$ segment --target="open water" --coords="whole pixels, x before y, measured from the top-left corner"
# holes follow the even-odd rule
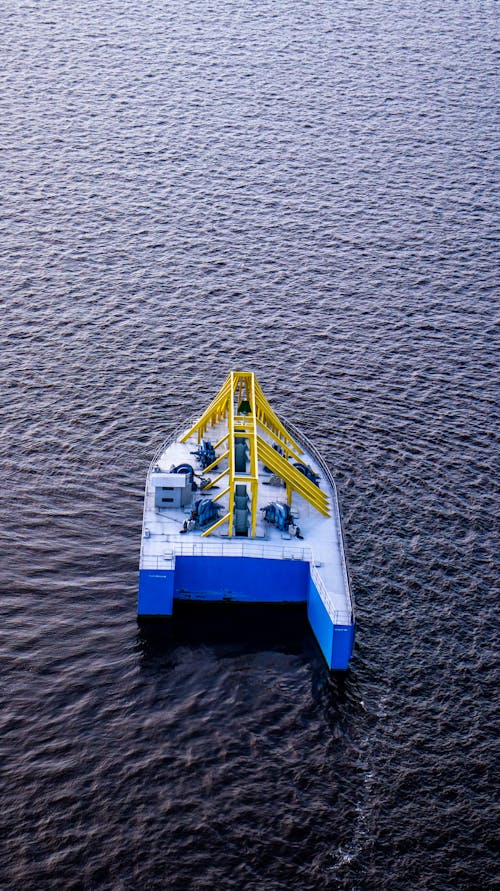
[[[495,887],[494,731],[498,630],[495,624],[495,357],[497,68],[494,61],[497,3],[442,0],[303,0],[99,1],[13,0],[2,6],[0,86],[1,442],[1,528],[2,782],[0,883],[1,891],[166,889],[212,891],[489,889]],[[231,368],[253,369],[273,405],[318,443],[338,479],[358,618],[356,651],[348,675],[329,678],[311,634],[301,616],[264,614],[250,626],[209,628],[199,615],[178,626],[172,639],[139,631],[135,615],[143,483],[155,446],[187,416],[204,407]]]

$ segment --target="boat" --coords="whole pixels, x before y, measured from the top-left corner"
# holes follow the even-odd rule
[[[171,618],[178,600],[253,604],[306,604],[308,620],[329,670],[347,670],[353,649],[355,629],[354,608],[347,565],[340,512],[335,482],[328,466],[308,439],[271,409],[254,373],[234,371],[230,374],[206,410],[167,439],[155,454],[146,479],[139,574],[138,619]]]

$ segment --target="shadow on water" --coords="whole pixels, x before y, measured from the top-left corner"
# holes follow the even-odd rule
[[[236,657],[245,654],[272,653],[298,657],[301,664],[309,664],[311,668],[313,698],[340,705],[348,699],[349,683],[349,672],[334,672],[328,670],[308,621],[306,604],[275,604],[197,603],[177,601],[172,619],[139,619],[137,643],[143,669],[169,668],[175,665],[175,654],[178,649],[187,647],[193,650],[210,649],[217,658]]]
[[[256,653],[260,651],[270,651],[298,655],[308,649],[305,639],[309,632],[305,604],[283,605],[271,605],[176,602],[172,619],[139,619],[138,647],[145,665],[170,654],[178,647],[204,648],[209,647],[219,656],[241,653]]]

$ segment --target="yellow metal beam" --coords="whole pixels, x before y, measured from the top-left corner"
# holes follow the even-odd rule
[[[295,491],[302,496],[316,509],[325,516],[329,516],[328,505],[328,500],[326,494],[295,467],[291,465],[281,456],[265,441],[258,437],[259,458],[268,466]]]
[[[228,434],[229,454],[228,459],[229,481],[229,489],[229,537],[232,537],[233,533],[234,507],[234,473],[235,469],[234,465],[235,461],[234,413],[235,373],[231,371],[230,378],[230,393],[228,403]]]
[[[258,472],[260,460],[286,483],[287,501],[290,505],[294,491],[303,497],[324,516],[328,516],[328,500],[326,494],[290,463],[289,459],[300,462],[303,450],[286,429],[267,401],[253,372],[236,372],[230,373],[217,394],[201,417],[182,438],[183,443],[197,433],[198,442],[202,439],[208,427],[213,426],[223,420],[227,419],[227,431],[215,445],[216,449],[227,442],[227,449],[202,472],[207,473],[219,465],[222,460],[227,459],[228,465],[203,491],[210,489],[227,474],[227,486],[213,498],[214,502],[229,494],[228,513],[201,534],[207,536],[227,520],[229,524],[228,535],[233,536],[235,487],[238,482],[249,484],[251,499],[251,536],[255,537],[257,528],[259,480]],[[235,437],[243,435],[248,441],[250,466],[249,473],[235,473]],[[239,415],[237,410],[243,398],[250,403],[251,414]],[[276,444],[283,449],[284,457],[265,439],[260,436],[257,426]]]
[[[214,449],[216,449],[222,445],[228,438],[229,433],[227,433],[214,445]]]
[[[263,421],[257,418],[257,422],[263,430],[265,430],[272,438],[283,450],[287,456],[299,462],[302,460],[300,456],[293,451],[290,447],[271,430],[271,428],[267,427]]]
[[[203,491],[206,491],[214,486],[223,476],[229,472],[229,468],[226,468],[216,477],[204,487]]]
[[[299,454],[303,454],[303,450],[288,432],[268,402],[257,380],[255,380],[255,388],[257,401],[257,405],[261,408],[263,415],[266,421],[266,426],[275,428],[276,432],[282,436]]]
[[[250,469],[253,480],[251,486],[251,513],[252,517],[251,530],[251,537],[255,537],[256,533],[258,498],[258,446],[256,424],[255,417],[256,401],[255,377],[252,373],[250,380],[250,402],[252,409],[252,419],[253,423],[251,432],[250,445]]]
[[[227,458],[229,454],[229,450],[228,450],[222,454],[215,459],[210,465],[203,469],[202,473],[204,474],[207,473],[219,464],[223,459]]]
[[[188,432],[182,437],[181,442],[187,441],[194,433],[198,432],[205,431],[209,423],[214,423],[216,418],[225,416],[225,404],[230,393],[231,381],[231,376],[230,374],[217,394],[203,414]]]
[[[229,492],[230,488],[229,485],[228,487],[217,494],[212,500],[214,502],[218,500]]]
[[[230,514],[229,513],[224,516],[218,520],[208,529],[204,531],[201,535],[201,537],[205,537],[208,535],[230,518]]]

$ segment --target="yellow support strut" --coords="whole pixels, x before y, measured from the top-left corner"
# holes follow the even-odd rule
[[[226,449],[202,472],[207,474],[227,458],[227,468],[221,471],[202,491],[207,491],[227,475],[227,486],[213,498],[214,502],[228,494],[228,512],[201,535],[205,538],[228,520],[228,536],[233,537],[235,487],[237,483],[249,484],[251,499],[251,538],[256,536],[258,512],[259,476],[259,460],[285,481],[288,501],[290,505],[294,490],[325,516],[329,516],[328,496],[290,463],[290,459],[300,461],[303,450],[286,429],[267,401],[253,372],[231,372],[217,394],[201,417],[181,439],[183,443],[196,433],[199,443],[209,426],[214,426],[227,418],[227,431],[215,445],[216,449],[226,443]],[[249,451],[249,473],[235,473],[235,438],[243,434],[247,440]],[[237,410],[243,399],[249,404],[250,412],[238,414]],[[263,433],[283,450],[284,457],[265,439],[258,433]]]

